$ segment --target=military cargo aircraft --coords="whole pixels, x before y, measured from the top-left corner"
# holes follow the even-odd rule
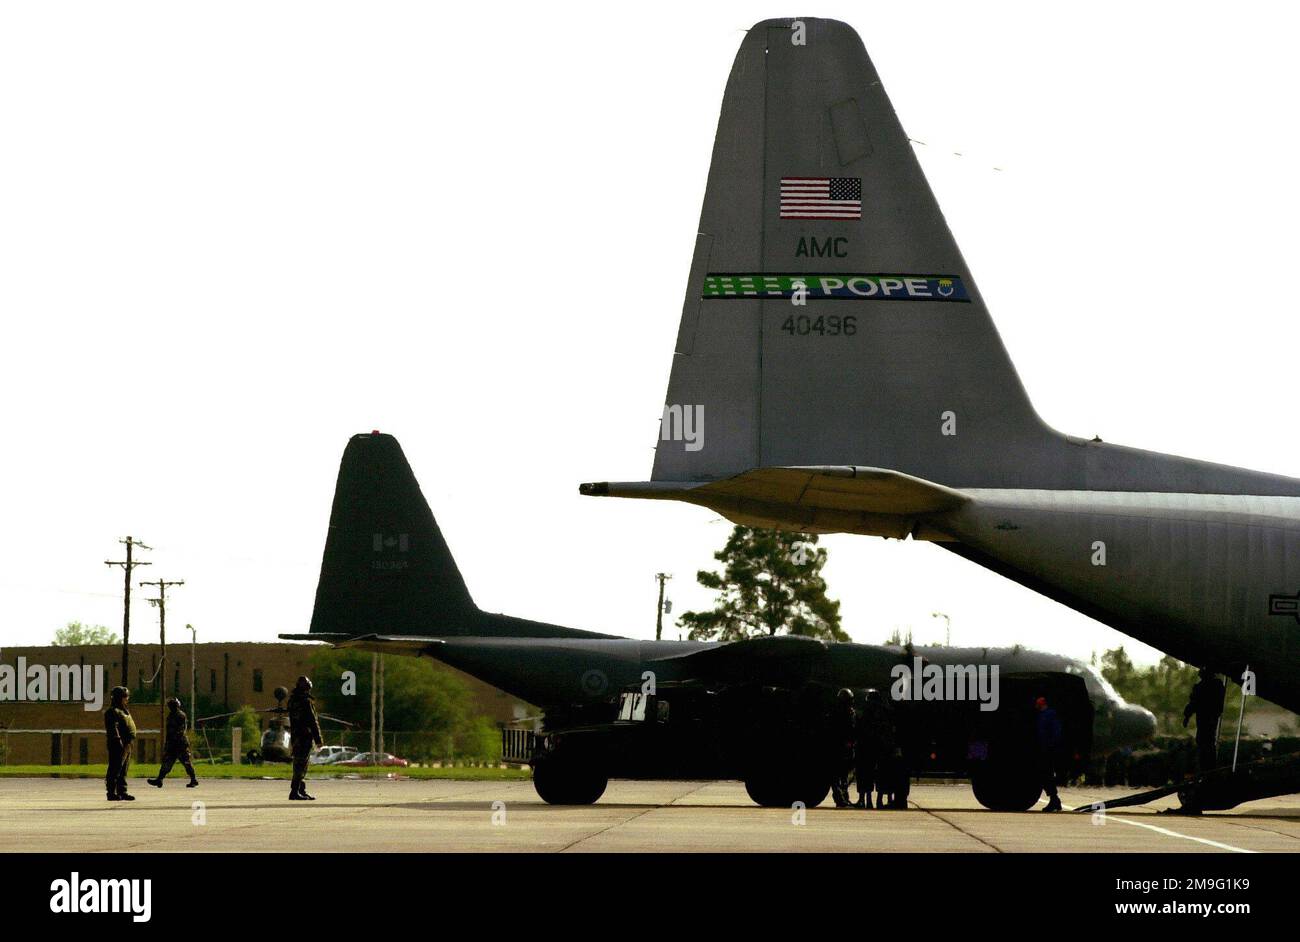
[[[506,737],[511,758],[532,764],[537,792],[550,803],[579,804],[597,801],[609,778],[742,779],[758,804],[813,807],[825,798],[832,779],[824,746],[831,700],[840,688],[892,690],[900,665],[921,673],[939,671],[961,687],[956,696],[903,695],[895,712],[900,740],[915,775],[971,776],[979,799],[991,808],[1020,810],[1031,806],[1041,793],[1032,754],[1034,699],[1045,695],[1065,720],[1070,763],[1080,768],[1090,753],[1141,742],[1155,730],[1151,713],[1127,703],[1087,667],[1057,656],[1018,649],[970,649],[825,643],[804,637],[775,636],[728,643],[636,640],[484,612],[476,606],[396,438],[373,431],[350,439],[341,463],[309,634],[281,637],[330,642],[342,647],[436,658],[545,709],[541,732]]]
[[[582,494],[686,501],[746,525],[929,541],[1197,666],[1254,682],[1255,692],[1294,711],[1300,702],[1300,480],[1065,435],[1046,425],[1032,407],[862,42],[850,26],[836,21],[776,19],[758,23],[745,37],[727,81],[650,482],[582,484]]]

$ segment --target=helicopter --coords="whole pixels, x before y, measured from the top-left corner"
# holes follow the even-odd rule
[[[292,757],[288,708],[285,703],[289,693],[287,687],[279,686],[272,691],[278,705],[254,711],[260,714],[272,714],[261,736],[259,747],[250,749],[245,755],[246,762],[259,765],[265,762],[291,763]],[[348,728],[355,728],[356,724],[322,713],[318,713],[318,721],[335,723]],[[195,725],[228,718],[236,715],[237,711],[198,718]]]

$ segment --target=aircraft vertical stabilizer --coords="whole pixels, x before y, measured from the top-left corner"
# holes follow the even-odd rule
[[[459,569],[396,437],[376,432],[351,436],[341,461],[309,634],[281,634],[284,639],[340,640],[367,637],[366,643],[351,646],[405,653],[424,650],[428,642],[451,637],[538,638],[604,638],[608,635],[481,611],[474,603]]]
[[[652,475],[653,495],[642,485],[588,485],[585,493],[680,499],[673,491],[763,468],[818,467],[885,469],[952,488],[1031,488],[1238,494],[1300,494],[1300,484],[1290,479],[1062,435],[1043,423],[1034,410],[873,65],[854,29],[834,20],[782,19],[760,22],[749,31],[735,60],[725,92],[679,328]]]
[[[752,468],[791,465],[871,465],[947,482],[975,458],[988,467],[984,479],[1006,478],[1019,465],[1015,454],[988,452],[988,443],[1029,446],[1049,435],[1029,402],[862,42],[851,27],[831,20],[767,20],[749,30],[735,61],[725,93],[667,395],[668,410],[652,473],[655,481],[708,481]],[[688,428],[703,409],[701,443],[676,434],[679,413]],[[954,413],[957,435],[940,435],[946,412]],[[796,278],[808,289],[802,305],[795,303]]]
[[[396,438],[375,432],[351,437],[341,462],[310,630],[314,634],[404,633],[405,627],[419,625],[424,629],[466,627],[479,615],[458,568]]]

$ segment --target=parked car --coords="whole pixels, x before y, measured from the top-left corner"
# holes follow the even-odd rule
[[[323,745],[309,758],[309,763],[313,765],[335,764],[341,760],[353,758],[359,754],[356,747],[336,745]]]
[[[409,763],[407,760],[397,757],[389,753],[367,752],[331,763],[341,766],[355,767],[360,766],[377,766],[408,767]]]

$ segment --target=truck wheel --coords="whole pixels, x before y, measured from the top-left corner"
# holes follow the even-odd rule
[[[830,783],[811,776],[794,781],[784,776],[765,774],[755,774],[745,781],[746,792],[755,803],[762,807],[778,807],[789,808],[797,801],[801,801],[807,809],[815,808],[825,800],[830,791]]]
[[[1006,770],[990,769],[973,774],[971,780],[974,794],[978,802],[989,810],[1007,812],[1020,812],[1029,810],[1038,800],[1042,792],[1041,786],[1031,774],[1023,770]]]
[[[533,783],[538,794],[547,804],[566,805],[587,805],[595,803],[607,788],[608,778],[594,763],[557,757],[546,757],[535,762],[533,766]]]
[[[831,787],[829,782],[819,782],[809,781],[804,783],[800,789],[801,799],[804,803],[806,808],[811,809],[816,807],[822,803],[828,795]]]
[[[744,782],[746,791],[753,802],[762,807],[789,807],[792,802],[785,800],[787,796],[781,782],[772,776],[764,775],[753,775]]]

